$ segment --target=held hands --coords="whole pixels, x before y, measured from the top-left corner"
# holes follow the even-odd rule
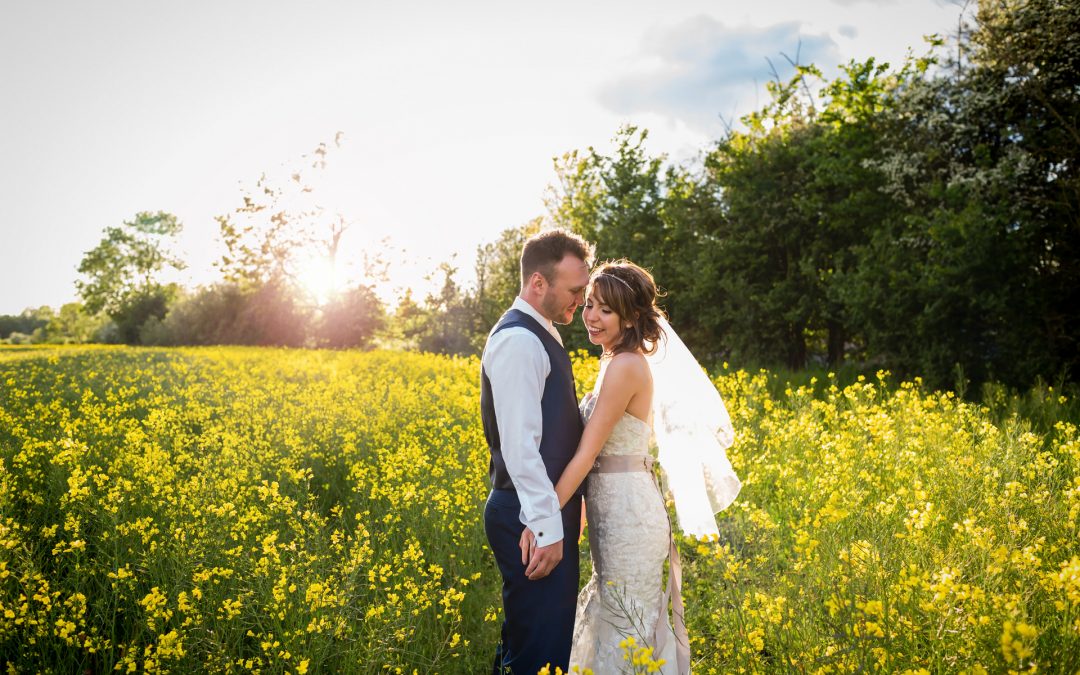
[[[527,566],[525,572],[526,577],[531,580],[536,580],[546,577],[553,570],[563,557],[563,541],[561,540],[547,546],[537,547],[535,536],[527,526],[522,533],[519,543],[522,553],[522,564]]]

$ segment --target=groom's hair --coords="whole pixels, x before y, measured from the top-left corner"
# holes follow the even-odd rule
[[[592,246],[580,236],[570,231],[559,228],[543,231],[530,237],[523,246],[520,262],[521,268],[521,283],[524,288],[533,273],[538,271],[550,284],[554,279],[554,268],[567,254],[574,255],[591,266],[592,260]]]

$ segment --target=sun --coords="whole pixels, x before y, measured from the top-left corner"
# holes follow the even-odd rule
[[[304,293],[308,295],[318,305],[324,305],[332,299],[340,290],[341,281],[335,265],[329,260],[325,258],[314,257],[305,261],[299,266],[296,278],[297,282]]]

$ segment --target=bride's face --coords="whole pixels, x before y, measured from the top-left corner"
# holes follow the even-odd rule
[[[605,351],[610,351],[619,341],[622,331],[622,318],[605,303],[595,287],[591,287],[588,292],[582,314],[583,320],[588,332],[590,342],[603,347]]]

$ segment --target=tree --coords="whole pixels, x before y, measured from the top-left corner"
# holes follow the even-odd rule
[[[389,318],[386,334],[391,343],[405,349],[419,349],[419,336],[423,333],[427,320],[427,313],[424,309],[413,297],[413,292],[411,288],[406,288],[393,313]]]
[[[73,302],[62,305],[59,311],[51,317],[46,325],[39,328],[35,331],[35,341],[50,343],[88,343],[101,338],[109,320],[105,315],[101,314],[92,315],[87,313],[81,303]]]
[[[315,337],[317,345],[331,348],[368,347],[376,334],[385,324],[385,316],[381,302],[370,287],[361,285],[347,290],[339,294],[323,307]]]
[[[687,336],[695,336],[697,324],[690,280],[696,272],[692,259],[706,221],[713,217],[711,197],[700,189],[700,182],[691,172],[679,167],[665,167],[665,156],[650,156],[646,151],[647,131],[633,126],[621,127],[613,140],[615,148],[611,155],[604,155],[592,148],[583,153],[569,152],[556,161],[557,184],[549,189],[547,205],[552,223],[575,231],[594,244],[599,260],[627,258],[651,271],[662,289],[679,289],[679,294],[669,294],[663,301],[673,321]],[[592,347],[580,322],[575,322],[564,334],[564,341],[570,349]]]
[[[184,262],[167,251],[167,242],[181,232],[182,226],[173,214],[160,212],[139,212],[133,220],[124,222],[121,227],[106,227],[104,237],[96,247],[85,254],[77,270],[87,279],[75,282],[89,314],[105,313],[116,323],[123,341],[130,344],[137,343],[141,326],[151,317],[161,319],[165,314],[168,303],[177,290],[175,284],[164,284],[156,276],[167,267],[179,270],[185,267]]]
[[[1016,354],[1034,351],[1011,380],[1025,383],[1034,372],[1075,374],[1080,364],[1080,162],[1080,23],[1080,4],[1071,0],[981,0],[969,44],[971,67],[965,70],[963,80],[976,95],[972,118],[994,119],[999,141],[993,175],[1000,182],[1002,196],[1014,199],[1008,227],[1022,248],[1023,279],[1032,283],[1019,306],[1026,311],[1009,316],[1010,327],[1028,320],[1034,339],[1025,339],[1012,330],[1009,350]]]
[[[373,284],[387,279],[386,262],[382,253],[369,243],[356,261],[342,261],[342,240],[354,223],[340,213],[332,212],[317,201],[315,187],[319,175],[326,170],[328,155],[342,145],[343,133],[337,133],[331,144],[320,143],[313,151],[302,156],[300,165],[278,177],[262,174],[253,188],[242,190],[242,204],[230,213],[217,217],[221,240],[227,250],[217,264],[226,283],[234,286],[245,299],[245,307],[252,311],[269,300],[271,305],[289,304],[289,312],[303,314],[312,324],[305,330],[312,344],[337,347],[367,346],[385,322],[384,309],[373,292]],[[278,327],[259,311],[260,320],[246,324],[254,339],[263,340],[268,329],[276,335]],[[359,261],[359,271],[350,277],[351,284],[339,291],[346,277],[343,266]],[[315,293],[308,277],[314,272],[325,289]],[[274,337],[292,345],[296,335]]]
[[[0,315],[0,340],[7,340],[15,334],[22,336],[29,336],[39,329],[47,325],[51,317],[52,311],[48,306],[36,309],[28,308],[18,315]]]
[[[315,177],[326,169],[330,146],[322,141],[313,151],[301,157],[301,166],[287,172],[287,177],[276,178],[263,173],[256,182],[253,189],[242,189],[242,204],[231,213],[217,216],[220,238],[227,251],[216,264],[225,280],[245,286],[257,286],[272,281],[283,281],[295,287],[300,266],[310,259],[317,259],[336,269],[341,240],[351,224],[341,213],[331,213],[315,200]],[[341,146],[343,134],[338,131],[333,141],[333,149]]]
[[[809,180],[804,149],[813,143],[817,130],[811,126],[791,124],[757,136],[735,135],[721,142],[708,160],[713,179],[724,195],[724,215],[711,250],[716,285],[714,327],[744,362],[783,363],[792,368],[804,367],[807,357],[806,333],[821,295],[816,283],[814,267],[806,258],[815,233],[814,217],[801,207],[807,197],[802,189]]]
[[[222,282],[205,287],[177,299],[164,319],[147,322],[143,332],[143,342],[147,344],[170,345],[204,345],[223,344],[304,347],[308,341],[308,327],[311,321],[310,311],[296,303],[293,293],[283,283],[271,281],[256,287],[242,286],[236,283]]]
[[[475,266],[476,282],[474,293],[475,320],[476,330],[473,336],[474,346],[478,352],[482,347],[488,331],[510,306],[521,290],[520,264],[521,253],[527,239],[541,230],[543,218],[535,218],[522,226],[504,229],[495,241],[478,246]]]
[[[663,171],[664,156],[650,157],[644,147],[648,134],[646,130],[624,125],[616,134],[614,155],[606,156],[590,147],[584,157],[574,153],[566,154],[556,168],[561,188],[554,188],[549,200],[549,209],[556,224],[574,230],[593,243],[600,258],[627,257],[641,264],[655,254],[664,226],[660,213],[664,190]]]
[[[933,386],[948,386],[960,374],[975,384],[990,379],[1023,386],[1039,375],[1050,377],[1075,370],[1078,357],[1076,337],[1080,328],[1080,172],[1074,159],[1080,155],[1080,59],[1077,55],[1080,10],[1075,3],[1046,0],[979,2],[975,25],[968,25],[958,37],[958,53],[941,68],[911,82],[886,118],[882,158],[871,162],[885,177],[884,189],[899,208],[860,255],[860,268],[852,275],[846,301],[854,317],[866,327],[869,350],[906,373],[923,375]]]
[[[424,309],[424,319],[418,326],[419,330],[415,335],[418,348],[423,351],[447,354],[468,354],[476,352],[477,323],[474,299],[462,289],[455,278],[458,270],[449,261],[439,264],[436,274],[442,275],[442,285],[437,293],[431,293],[425,298]]]

